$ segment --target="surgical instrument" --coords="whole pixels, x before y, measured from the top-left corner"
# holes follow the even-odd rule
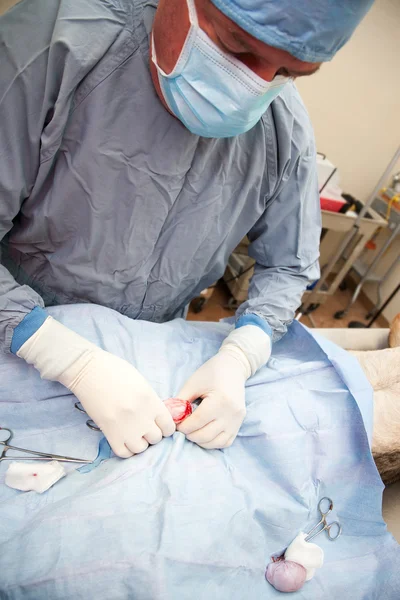
[[[318,509],[321,515],[321,519],[307,534],[305,541],[308,542],[312,539],[316,537],[321,532],[326,530],[328,535],[329,540],[334,541],[341,535],[342,531],[342,527],[338,521],[334,521],[328,524],[326,520],[327,515],[330,514],[333,509],[333,503],[331,499],[327,497],[322,497],[318,504]],[[327,502],[329,506],[328,510],[324,512],[322,506],[323,502]],[[337,531],[336,535],[332,535],[331,532],[332,527],[337,527]],[[313,533],[320,525],[324,526],[315,533]]]
[[[88,427],[93,430],[96,431],[100,432],[101,430],[95,423],[92,419],[88,419],[86,422],[87,427]],[[77,410],[85,414],[87,414],[86,412],[79,401],[76,401],[74,405]]]
[[[8,432],[8,436],[5,440],[1,440],[0,443],[4,448],[0,454],[0,462],[4,460],[54,460],[62,462],[83,463],[89,464],[93,462],[92,460],[88,460],[53,454],[40,452],[14,446],[13,446],[8,443],[11,439],[13,435],[11,430],[0,426],[0,436],[2,431]],[[11,456],[6,456],[7,450],[15,450],[27,454],[35,455],[31,457]]]

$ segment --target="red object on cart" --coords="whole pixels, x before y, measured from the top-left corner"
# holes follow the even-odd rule
[[[340,210],[346,203],[345,199],[338,197],[331,197],[320,195],[320,201],[321,209],[326,210],[332,212],[339,212]]]

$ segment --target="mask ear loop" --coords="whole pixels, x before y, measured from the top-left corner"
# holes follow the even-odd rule
[[[187,8],[188,6],[189,20],[191,25],[195,28],[199,28],[197,13],[194,0],[186,0]]]
[[[167,77],[157,63],[153,34],[151,32],[151,45],[152,61],[155,66],[157,71],[157,75],[160,88],[163,98],[169,110],[173,115],[177,115],[177,107],[172,105],[172,103],[175,104],[173,97],[169,100],[168,96],[164,89],[163,80],[163,76]],[[175,67],[174,71],[177,68]]]
[[[182,71],[185,66],[195,42],[199,28],[196,9],[193,0],[187,0],[187,4],[189,16],[190,26],[180,54],[173,70],[168,74],[163,71],[157,62],[157,57],[155,47],[153,31],[151,33],[151,59],[159,74],[167,78],[174,78],[181,74]]]

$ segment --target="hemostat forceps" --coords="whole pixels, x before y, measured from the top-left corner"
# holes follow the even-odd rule
[[[309,531],[305,540],[307,542],[314,538],[322,532],[326,530],[328,535],[329,540],[334,541],[341,535],[342,531],[342,527],[338,521],[334,521],[328,524],[326,520],[326,516],[331,513],[333,507],[333,503],[331,499],[327,497],[322,497],[318,504],[318,509],[321,515],[321,520],[316,524],[314,528]],[[323,503],[328,504],[328,510],[324,512],[322,507]],[[337,529],[335,535],[331,534],[331,530],[333,528]],[[314,532],[321,524],[323,526],[318,531]]]
[[[91,463],[94,461],[89,460],[64,456],[36,451],[31,450],[10,445],[9,442],[12,438],[12,431],[7,428],[0,427],[0,436],[3,431],[8,433],[8,437],[4,440],[0,440],[0,446],[4,446],[0,454],[0,461],[7,460],[12,460],[16,461],[21,460],[54,460],[62,462],[81,463]],[[33,456],[6,456],[7,450],[13,450],[31,455]]]

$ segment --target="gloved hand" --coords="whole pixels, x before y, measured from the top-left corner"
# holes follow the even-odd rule
[[[178,431],[184,433],[188,439],[206,449],[225,448],[231,445],[235,439],[246,414],[245,401],[245,384],[247,379],[256,372],[259,367],[268,361],[271,351],[271,344],[270,337],[257,326],[247,325],[231,332],[222,345],[218,353],[204,364],[190,377],[177,396],[182,399],[192,402],[198,398],[203,399],[199,407],[177,427]]]
[[[49,316],[41,327],[22,345],[17,354],[38,369],[42,378],[59,381],[74,393],[91,419],[99,426],[108,440],[115,454],[123,458],[142,452],[151,444],[156,444],[165,436],[171,436],[175,430],[175,425],[169,411],[142,375],[128,362],[99,348]]]

